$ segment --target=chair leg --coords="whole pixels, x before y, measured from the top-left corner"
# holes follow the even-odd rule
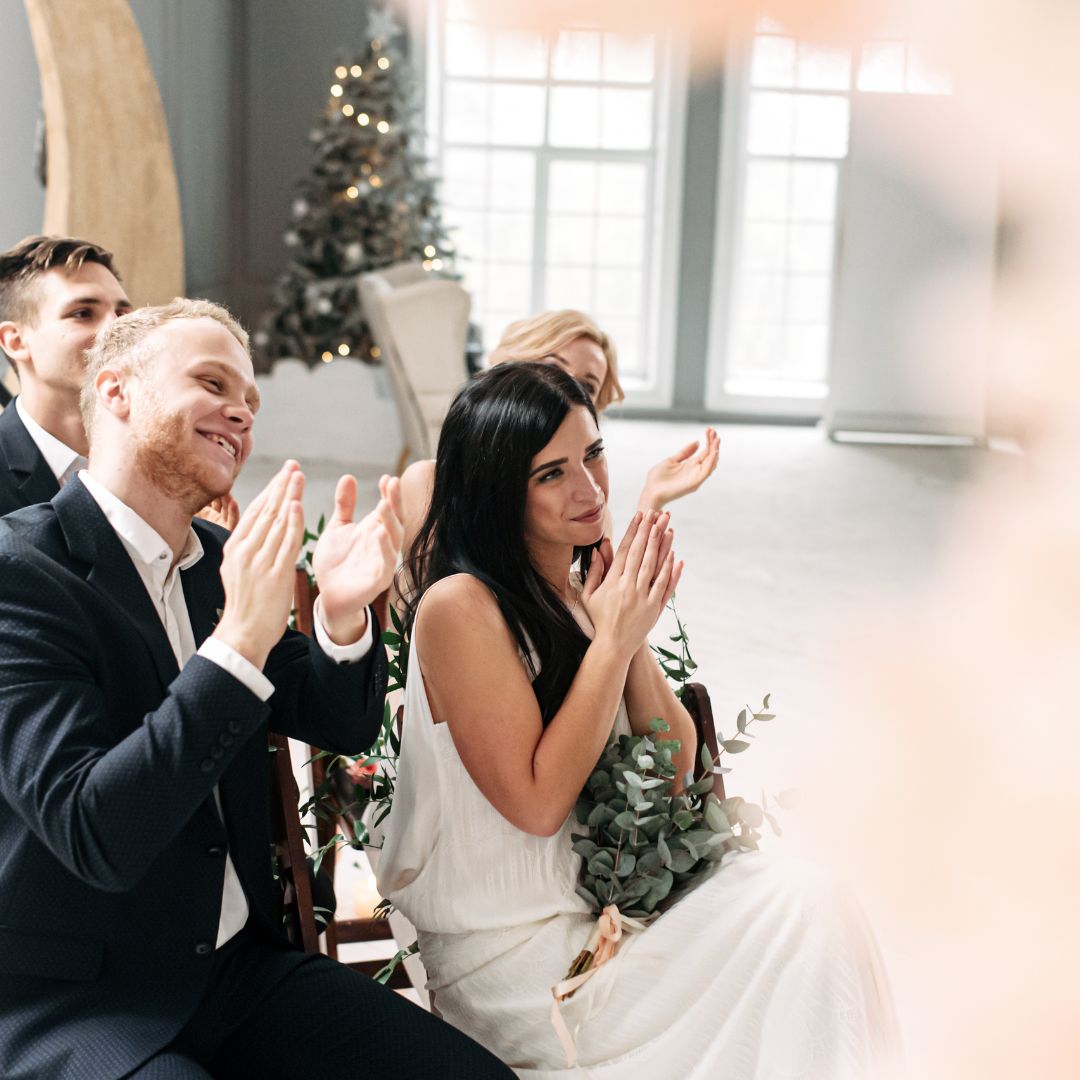
[[[410,448],[406,443],[402,449],[397,461],[394,475],[400,477],[402,474],[409,459],[410,453]]]
[[[330,959],[338,960],[338,951],[337,930],[335,920],[331,919],[326,926],[324,932],[326,948],[326,954]]]

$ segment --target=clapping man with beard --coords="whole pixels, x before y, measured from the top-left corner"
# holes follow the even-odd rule
[[[302,472],[289,461],[246,511],[232,535],[191,515],[229,489],[250,450],[258,396],[245,333],[224,310],[207,302],[178,300],[112,321],[89,352],[81,406],[90,445],[89,465],[50,502],[17,511],[0,522],[0,1076],[78,1080],[127,1077],[507,1076],[507,1070],[467,1038],[393,993],[330,959],[291,951],[281,933],[280,901],[270,870],[267,728],[349,755],[369,747],[382,719],[386,673],[370,603],[390,581],[402,532],[397,481],[382,478],[377,508],[355,524],[356,481],[345,476],[314,558],[321,589],[313,640],[286,630],[302,530]]]

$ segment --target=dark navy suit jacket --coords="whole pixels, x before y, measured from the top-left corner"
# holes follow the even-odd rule
[[[228,848],[251,905],[250,926],[264,937],[282,941],[280,895],[270,871],[268,727],[335,752],[358,753],[370,746],[381,723],[386,680],[384,651],[377,647],[359,664],[336,666],[312,640],[288,631],[273,651],[264,671],[277,688],[266,704],[218,665],[196,655],[179,672],[165,632],[138,572],[95,501],[76,478],[50,503],[22,510],[0,521],[0,1077],[76,1080],[122,1076],[172,1040],[193,1012],[210,978]],[[195,519],[205,556],[182,576],[196,644],[207,638],[225,601],[219,575],[224,530]],[[219,783],[225,824],[216,810],[212,792]]]
[[[21,508],[52,499],[59,490],[58,481],[20,418],[12,401],[0,414],[0,516]]]

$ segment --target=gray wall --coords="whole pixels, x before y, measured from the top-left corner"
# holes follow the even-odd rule
[[[0,0],[0,148],[0,250],[4,250],[25,236],[40,230],[44,209],[44,192],[34,176],[33,163],[36,124],[40,106],[38,75],[29,28],[22,0]]]
[[[693,70],[688,91],[684,164],[683,213],[679,250],[679,280],[676,294],[678,307],[672,411],[687,416],[704,415],[713,266],[715,239],[721,120],[723,100],[721,75],[711,71],[702,58],[692,55]]]
[[[130,0],[162,96],[180,191],[185,247],[186,292],[222,301],[228,298],[227,266],[230,237],[229,192],[238,157],[230,146],[230,118],[236,106],[230,80],[231,28],[230,0]]]
[[[324,107],[337,61],[361,47],[365,5],[361,0],[321,0],[317,3],[298,3],[294,0],[247,0],[242,4],[244,24],[237,36],[239,51],[236,62],[245,69],[246,99],[242,134],[246,167],[245,197],[236,209],[242,219],[241,262],[246,272],[236,283],[233,300],[240,312],[250,318],[262,308],[269,288],[287,261],[282,236],[288,218],[293,184],[311,168],[308,134],[317,113]]]

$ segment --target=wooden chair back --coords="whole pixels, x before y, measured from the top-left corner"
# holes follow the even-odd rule
[[[288,934],[294,945],[309,953],[320,952],[311,883],[307,868],[304,832],[298,809],[299,792],[292,766],[289,742],[285,736],[271,732],[268,736],[268,748],[272,755],[271,778],[271,828],[278,861],[278,868],[284,884],[285,921]],[[300,631],[310,636],[313,600],[307,574],[298,567],[294,592],[295,624]],[[301,587],[301,578],[306,592]]]
[[[714,761],[718,758],[719,749],[710,698],[703,684],[695,682],[685,684],[683,695],[681,699],[694,724],[698,739],[699,753],[695,758],[694,778],[699,779],[706,773],[700,759],[700,746],[707,747]],[[726,797],[723,776],[716,772],[713,791],[721,801]]]
[[[298,810],[299,792],[293,771],[287,738],[271,733],[270,742],[275,751],[273,773],[274,796],[272,803],[274,837],[278,848],[281,871],[285,879],[286,920],[293,943],[308,953],[320,952],[319,936],[325,933],[325,951],[331,958],[338,959],[338,944],[393,939],[387,919],[330,919],[323,930],[316,918],[310,877],[308,871],[305,832]],[[313,631],[313,612],[317,589],[313,587],[305,569],[297,567],[294,591],[294,624],[300,632],[311,635]],[[316,819],[316,840],[320,848],[330,842],[338,829],[338,823],[321,817]],[[316,747],[310,746],[312,784],[317,790],[326,780],[325,764]],[[382,960],[352,962],[348,966],[371,976],[385,964]],[[387,984],[401,989],[410,985],[405,969],[399,966]],[[329,848],[321,867],[333,882],[336,848]],[[377,615],[386,602],[385,596],[376,602]]]
[[[302,826],[298,811],[299,791],[292,768],[289,744],[287,737],[274,733],[269,733],[269,748],[273,756],[271,786],[272,833],[277,851],[279,872],[284,880],[284,898],[287,931],[293,943],[307,953],[318,953],[319,949],[311,882],[307,871],[306,852]]]

